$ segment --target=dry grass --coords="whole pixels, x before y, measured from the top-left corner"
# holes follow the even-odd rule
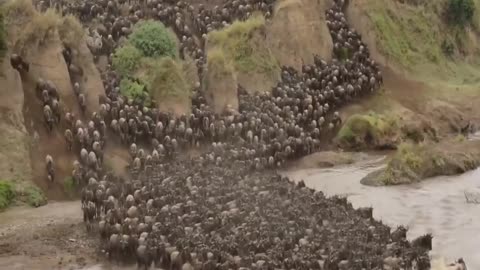
[[[209,72],[213,72],[217,76],[223,77],[223,75],[229,75],[235,72],[232,62],[227,59],[223,50],[218,49],[214,49],[210,51],[209,50],[207,57],[207,69]]]
[[[400,133],[400,127],[396,118],[392,116],[382,115],[371,112],[368,114],[355,114],[349,117],[338,133],[336,140],[342,148],[349,149],[355,149],[378,148],[386,147],[390,145],[395,145],[398,141]]]
[[[236,21],[230,26],[218,31],[214,31],[208,34],[208,43],[214,48],[222,49],[225,58],[232,62],[237,72],[252,73],[261,73],[275,77],[275,74],[279,73],[280,68],[278,62],[269,48],[255,37],[258,32],[265,31],[265,20],[262,16],[256,15],[246,21]]]
[[[178,98],[182,99],[191,97],[191,87],[185,78],[184,70],[182,65],[171,58],[164,58],[159,60],[154,67],[151,74],[151,88],[152,94],[156,99],[169,98]]]
[[[77,48],[79,44],[83,39],[85,35],[85,32],[81,24],[77,18],[72,15],[68,15],[62,18],[62,23],[58,26],[58,30],[61,40],[65,46],[72,48]]]
[[[9,47],[15,52],[26,55],[54,37],[58,36],[64,45],[76,49],[80,43],[84,36],[84,30],[80,23],[75,17],[70,15],[63,17],[53,9],[49,9],[43,13],[36,11],[30,0],[13,0],[5,4],[4,8],[5,16],[5,22],[7,30]]]

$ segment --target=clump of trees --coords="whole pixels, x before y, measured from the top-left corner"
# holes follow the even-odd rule
[[[475,12],[475,5],[473,0],[447,0],[446,14],[449,24],[463,27],[471,23]]]
[[[150,104],[157,91],[156,87],[161,80],[164,68],[160,69],[155,67],[161,66],[159,63],[167,63],[163,60],[169,59],[173,62],[177,55],[177,46],[173,36],[162,23],[150,20],[139,23],[129,37],[126,44],[115,51],[112,61],[113,68],[123,77],[120,84],[120,90],[123,95],[146,105]],[[176,84],[171,84],[172,88],[175,88]],[[174,91],[177,89],[170,89],[169,90]]]

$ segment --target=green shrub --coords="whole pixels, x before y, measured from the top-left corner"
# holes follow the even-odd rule
[[[112,62],[113,68],[117,71],[123,76],[131,75],[135,71],[139,64],[142,57],[142,52],[136,48],[130,45],[126,45],[116,50],[113,56]]]
[[[395,143],[400,129],[396,118],[392,116],[373,113],[367,114],[355,114],[349,117],[337,134],[336,139],[341,147],[349,149],[357,149],[373,147],[384,147]]]
[[[176,44],[171,35],[162,23],[153,21],[146,21],[141,23],[135,28],[133,32],[129,37],[129,42],[142,52],[144,56],[151,57],[161,57],[166,56],[175,57],[177,53]]]
[[[12,202],[15,196],[15,193],[14,188],[12,183],[2,180],[0,180],[0,210],[5,208],[9,206]]]
[[[73,177],[70,176],[70,177],[65,178],[64,183],[63,181],[64,189],[67,193],[71,194],[75,193],[76,189],[76,185],[74,181]]]
[[[446,12],[449,24],[453,25],[462,26],[462,27],[472,22],[473,17],[475,10],[475,5],[473,0],[448,0],[447,5]]]
[[[158,61],[150,62],[146,77],[153,97],[157,100],[168,98],[187,98],[191,96],[189,83],[187,81],[182,66],[173,59],[166,56]]]
[[[453,43],[449,41],[445,40],[442,43],[441,48],[442,46],[442,50],[446,56],[452,56],[455,48]]]
[[[47,199],[43,192],[37,187],[35,186],[30,186],[26,188],[25,189],[25,196],[26,196],[25,200],[27,204],[33,207],[37,207],[45,205],[47,203]]]
[[[145,85],[143,84],[128,78],[125,78],[121,80],[120,85],[120,90],[121,94],[132,100],[143,103],[143,104],[147,105],[149,105],[144,103],[150,103],[150,95]]]

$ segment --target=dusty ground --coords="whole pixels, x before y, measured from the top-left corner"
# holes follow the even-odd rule
[[[95,258],[102,258],[96,254],[97,250],[95,245],[97,238],[93,237],[88,237],[83,222],[79,201],[70,202],[52,202],[45,206],[39,208],[19,207],[12,208],[0,214],[0,269],[18,270],[22,269],[75,269],[96,263]]]

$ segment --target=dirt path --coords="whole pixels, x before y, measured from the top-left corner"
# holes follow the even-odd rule
[[[19,207],[12,208],[0,214],[0,269],[18,270],[23,269],[75,269],[97,263],[94,258],[102,258],[96,254],[95,238],[88,237],[83,223],[79,200],[70,202],[52,202],[45,206],[39,208]]]

